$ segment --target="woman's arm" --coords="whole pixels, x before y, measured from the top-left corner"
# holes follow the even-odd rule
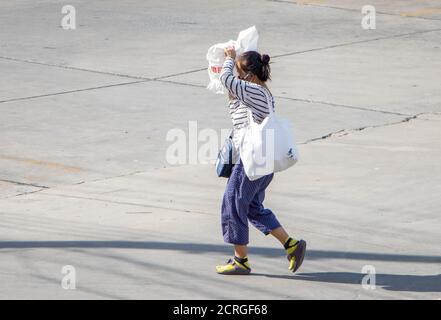
[[[236,54],[234,48],[227,48],[225,51],[226,57],[220,76],[220,80],[224,87],[229,90],[229,97],[234,96],[255,114],[264,118],[269,112],[270,105],[268,101],[266,93],[263,88],[259,85],[242,80],[233,75],[233,69],[235,65],[235,61],[234,61]],[[230,100],[230,106],[232,101],[236,102],[238,100]]]
[[[230,96],[232,95],[236,97],[243,102],[245,99],[245,91],[246,81],[241,80],[234,76],[233,71],[235,63],[233,57],[226,57],[225,62],[224,62],[220,76],[220,80],[223,85],[229,92]]]

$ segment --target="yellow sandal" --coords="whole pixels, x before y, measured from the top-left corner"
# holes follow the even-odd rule
[[[228,264],[216,266],[216,271],[218,274],[227,275],[246,275],[250,274],[251,270],[250,265],[247,258],[242,259],[235,257],[233,258],[235,259],[229,259],[227,263]]]

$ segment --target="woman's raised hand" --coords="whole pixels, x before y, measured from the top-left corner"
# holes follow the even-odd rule
[[[234,48],[235,47],[229,47],[224,49],[225,53],[226,58],[227,57],[231,57],[233,59],[237,58],[236,57],[236,52]]]

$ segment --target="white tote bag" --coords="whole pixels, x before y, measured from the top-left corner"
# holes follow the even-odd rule
[[[294,165],[299,159],[298,149],[295,143],[294,133],[290,123],[287,119],[282,118],[275,115],[269,95],[265,92],[270,112],[268,116],[259,124],[254,121],[251,110],[248,110],[249,118],[249,125],[245,129],[240,147],[240,155],[247,177],[251,180],[256,180],[261,177],[276,172],[283,171]]]

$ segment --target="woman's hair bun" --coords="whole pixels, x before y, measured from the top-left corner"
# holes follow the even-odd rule
[[[270,60],[270,56],[266,54],[262,54],[262,62],[264,65],[268,65]]]
[[[264,82],[270,79],[270,67],[269,63],[270,59],[269,55],[260,53],[256,51],[248,51],[241,54],[239,58],[241,69],[245,72],[249,72],[257,76],[259,80]]]

